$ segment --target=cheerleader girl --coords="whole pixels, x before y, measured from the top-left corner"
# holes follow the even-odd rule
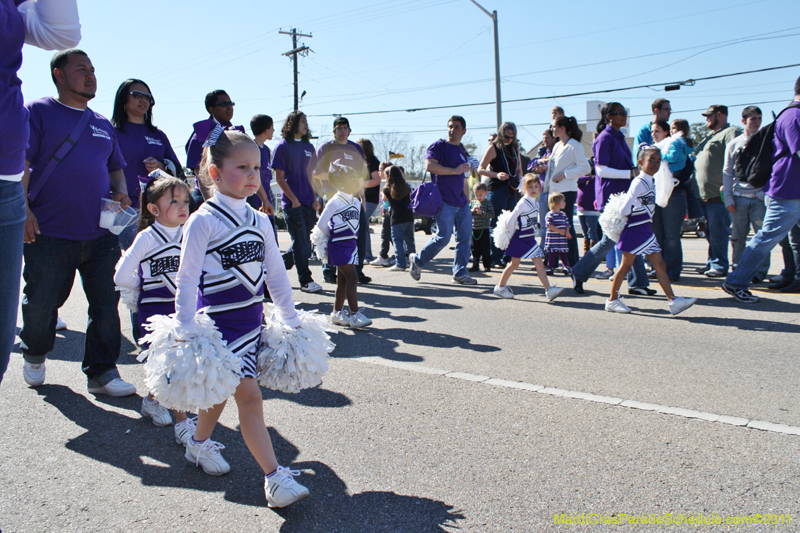
[[[503,216],[498,219],[497,232],[512,235],[504,253],[512,259],[503,271],[499,284],[494,287],[493,294],[502,298],[514,298],[514,293],[505,285],[513,272],[518,268],[521,259],[532,259],[536,267],[537,274],[546,291],[546,297],[551,301],[555,299],[566,289],[549,284],[543,260],[544,255],[536,240],[539,226],[538,197],[541,193],[541,184],[538,176],[529,172],[522,178],[521,189],[526,194],[518,202],[512,212],[505,211]],[[504,239],[498,235],[496,239],[501,244]],[[515,229],[518,223],[519,228]]]
[[[186,224],[177,280],[175,340],[183,346],[194,346],[190,341],[203,333],[203,313],[198,313],[198,307],[202,308],[233,355],[241,358],[241,369],[233,376],[238,383],[233,394],[238,407],[241,433],[248,448],[265,474],[265,490],[268,507],[283,507],[309,496],[309,490],[292,479],[301,472],[279,466],[263,419],[262,396],[257,381],[257,356],[261,343],[264,281],[267,285],[282,324],[295,329],[302,323],[292,301],[292,290],[267,214],[256,212],[245,200],[259,189],[261,156],[258,147],[252,139],[239,131],[224,131],[217,125],[206,141],[200,168],[200,178],[209,186],[214,185],[214,195],[194,213]],[[210,408],[200,410],[195,433],[186,446],[185,458],[211,476],[229,473],[230,466],[220,452],[225,446],[209,439],[226,404],[225,399]]]
[[[353,168],[342,165],[335,161],[330,164],[328,175],[328,182],[337,192],[326,204],[311,237],[323,262],[337,268],[338,272],[334,306],[330,319],[332,324],[360,329],[371,325],[372,321],[366,317],[358,306],[357,288],[358,282],[357,268],[359,261],[357,247],[361,201],[353,195],[359,192],[363,184],[363,178]],[[343,308],[345,300],[349,303],[349,312]]]
[[[114,280],[120,291],[124,302],[134,311],[138,310],[138,322],[133,333],[137,339],[146,335],[143,326],[151,316],[173,314],[175,309],[176,276],[178,269],[182,238],[182,226],[188,218],[190,192],[188,186],[180,180],[158,170],[151,173],[150,180],[141,192],[141,209],[137,234],[134,241],[117,264]],[[141,414],[150,418],[155,426],[166,426],[172,424],[170,413],[149,393],[142,401]],[[183,411],[174,411],[177,422],[175,426],[175,435],[177,443],[185,445],[194,432],[194,419],[188,418]]]
[[[637,255],[645,255],[656,271],[658,281],[669,301],[669,310],[674,316],[695,304],[696,298],[675,297],[659,247],[651,228],[651,223],[655,207],[655,187],[653,175],[658,171],[661,163],[661,152],[659,147],[643,144],[638,149],[638,165],[641,171],[633,180],[627,192],[622,197],[622,203],[619,209],[620,214],[628,217],[625,227],[621,233],[616,248],[622,251],[622,262],[614,278],[610,296],[605,305],[605,311],[620,313],[631,313],[630,309],[619,297],[619,290],[623,280],[630,270]]]

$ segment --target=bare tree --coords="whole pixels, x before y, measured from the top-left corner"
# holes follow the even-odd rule
[[[375,149],[375,154],[378,159],[382,161],[389,161],[389,152],[405,154],[409,147],[408,135],[397,132],[389,132],[382,130],[370,140],[371,140]]]

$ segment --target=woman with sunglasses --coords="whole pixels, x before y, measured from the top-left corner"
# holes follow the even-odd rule
[[[127,164],[124,170],[132,208],[140,210],[139,201],[141,191],[140,180],[146,181],[150,172],[158,169],[165,170],[173,176],[182,177],[181,166],[165,133],[152,124],[152,109],[155,103],[149,87],[142,80],[128,79],[121,84],[117,91],[111,121],[115,128],[115,132],[120,150]],[[120,233],[120,246],[124,250],[130,246],[136,234],[136,229],[133,224]]]
[[[496,226],[496,220],[503,210],[511,211],[515,208],[519,196],[517,190],[523,173],[521,163],[516,125],[511,122],[505,122],[498,128],[498,133],[490,143],[478,167],[478,175],[489,178],[487,199],[492,203],[495,215],[492,226]],[[492,265],[501,268],[505,267],[502,261],[503,252],[492,244]]]

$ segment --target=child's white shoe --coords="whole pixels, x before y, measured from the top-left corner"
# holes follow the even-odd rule
[[[154,425],[159,427],[168,426],[173,422],[170,412],[165,407],[161,406],[157,400],[149,401],[146,395],[142,401],[141,409],[140,411],[143,416],[151,418]]]
[[[282,466],[278,466],[277,470],[270,476],[265,478],[265,493],[268,507],[273,508],[282,508],[306,498],[310,495],[309,489],[295,481],[294,477],[300,475],[301,471],[291,470]]]
[[[630,313],[631,309],[619,298],[613,300],[607,300],[605,304],[605,310],[609,312],[620,313]]]
[[[565,288],[556,286],[557,285],[553,285],[546,290],[546,296],[549,301],[553,301],[564,292]]]
[[[218,442],[208,439],[202,442],[196,442],[191,438],[186,446],[185,458],[191,463],[201,467],[206,474],[211,475],[222,475],[230,472],[230,465],[222,456],[220,451],[226,447]]]
[[[175,424],[174,430],[176,443],[186,446],[191,438],[194,434],[196,429],[196,417],[190,417],[183,421]]]
[[[513,299],[515,295],[513,293],[507,286],[496,285],[493,290],[493,294],[501,298],[508,299]]]

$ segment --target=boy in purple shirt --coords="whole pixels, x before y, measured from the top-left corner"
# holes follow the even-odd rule
[[[120,322],[117,308],[119,297],[113,281],[115,265],[121,256],[118,237],[99,227],[101,199],[110,197],[125,207],[130,205],[123,168],[125,164],[118,147],[113,127],[108,120],[88,108],[88,101],[95,97],[96,81],[93,64],[83,51],[72,49],[56,54],[51,61],[51,72],[58,91],[57,98],[45,98],[25,104],[30,114],[30,138],[23,181],[27,194],[28,206],[24,240],[24,301],[22,305],[23,324],[20,347],[24,359],[23,376],[27,384],[34,387],[44,384],[46,354],[53,349],[57,311],[69,295],[76,271],[80,272],[89,308],[89,318],[82,368],[88,379],[88,389],[90,393],[123,396],[135,394],[135,387],[120,378],[116,365],[121,345]],[[89,118],[68,155],[62,157],[49,177],[41,175],[56,151],[69,139],[84,116]]]
[[[466,131],[466,123],[462,116],[454,116],[449,119],[447,140],[441,139],[429,146],[426,155],[426,169],[431,175],[432,181],[438,185],[444,204],[435,216],[437,230],[433,237],[426,243],[418,254],[411,254],[409,260],[411,277],[418,281],[421,276],[421,268],[436,256],[449,242],[454,229],[456,233],[456,250],[452,269],[453,275],[452,282],[460,284],[477,284],[476,280],[466,273],[470,250],[472,226],[472,218],[467,199],[466,178],[471,170],[471,166],[467,161],[468,155],[461,144],[461,140]]]
[[[727,276],[726,280],[722,285],[722,289],[741,303],[756,303],[759,299],[748,291],[750,282],[774,246],[779,243],[800,220],[800,77],[794,87],[795,98],[788,108],[781,112],[775,123],[773,145],[774,145],[772,174],[763,189],[767,208],[761,230],[749,241],[735,270]],[[789,293],[789,289],[800,290],[800,268],[796,267],[794,282],[783,291]]]
[[[282,139],[276,147],[273,162],[275,178],[282,191],[281,203],[292,244],[283,257],[287,270],[296,264],[299,281],[303,292],[313,293],[321,291],[322,287],[314,282],[308,264],[311,248],[310,234],[316,223],[316,214],[319,206],[313,186],[311,174],[316,165],[316,158],[314,147],[309,143],[310,135],[306,116],[301,112],[293,112],[287,118],[282,129]]]

